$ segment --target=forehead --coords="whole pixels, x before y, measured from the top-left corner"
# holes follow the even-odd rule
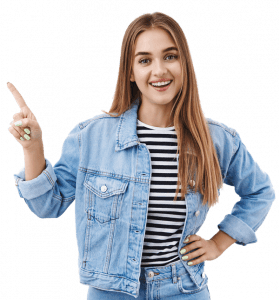
[[[160,28],[156,28],[154,29],[149,29],[139,34],[135,42],[135,51],[147,51],[153,49],[164,49],[171,46],[176,46],[176,45],[173,39],[169,33],[164,30]]]

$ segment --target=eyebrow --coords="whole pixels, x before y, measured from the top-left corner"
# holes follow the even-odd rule
[[[179,50],[175,47],[169,47],[167,48],[162,51],[163,53],[171,50],[176,50],[177,51]],[[139,53],[135,54],[135,57],[139,55],[151,55],[151,53],[147,52],[137,52]]]

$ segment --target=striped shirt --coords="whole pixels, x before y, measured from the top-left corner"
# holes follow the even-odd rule
[[[176,153],[177,149],[177,137],[174,126],[164,128],[151,126],[142,122],[137,119],[137,134],[140,142],[146,144],[150,153],[152,169],[148,211],[146,229],[141,263],[141,267],[149,267],[166,266],[171,264],[180,260],[178,256],[178,246],[185,220],[186,214],[186,202],[178,199],[174,202],[178,170]],[[180,186],[178,197],[181,197],[181,184]]]

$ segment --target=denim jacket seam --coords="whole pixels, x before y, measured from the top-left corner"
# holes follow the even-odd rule
[[[60,201],[61,202],[70,202],[74,200],[75,199],[75,195],[65,198],[61,197],[62,196],[56,195],[54,192],[53,194],[53,198],[54,198]]]
[[[100,176],[105,176],[121,180],[130,181],[128,182],[133,182],[138,183],[136,182],[143,183],[148,183],[149,181],[149,179],[137,178],[124,175],[120,175],[110,172],[98,171],[80,166],[79,166],[78,170],[83,173],[88,174]]]
[[[237,132],[233,139],[234,145],[233,153],[230,160],[230,162],[233,156],[234,156],[238,149],[240,145],[241,141],[238,133]],[[238,143],[235,142],[237,137],[239,141]]]
[[[83,122],[79,123],[79,128],[80,130],[77,134],[77,140],[79,151],[79,157],[78,164],[76,168],[77,169],[77,173],[72,175],[77,176],[79,169],[82,156],[82,150],[81,152],[82,144],[82,135],[81,137],[82,131],[82,123]],[[75,137],[74,141],[76,144],[76,136]],[[76,135],[76,132],[75,134]]]
[[[52,178],[51,177],[50,173],[45,169],[44,171],[43,169],[43,173],[47,178],[52,187],[53,188],[55,184]]]
[[[79,163],[81,160],[81,152],[82,154],[81,148],[82,144],[81,143],[81,133],[79,133],[78,136],[79,152]]]
[[[138,150],[137,153],[137,157],[136,168],[135,172],[137,172],[138,162]],[[132,202],[134,199],[134,195],[135,185],[134,185],[132,197]],[[129,232],[128,241],[130,241],[130,237],[131,231],[130,229]],[[130,220],[132,220],[132,215],[133,211],[131,208],[131,213]],[[127,251],[126,262],[128,259],[128,252],[130,251]],[[126,264],[126,275],[127,273],[128,269],[127,271],[128,264]],[[139,263],[139,270],[141,270],[141,267]]]
[[[54,192],[53,194],[53,198],[54,198],[62,202],[66,202],[74,200],[71,198],[75,198],[75,195],[74,195],[70,197],[64,198],[60,196],[55,194]],[[44,175],[46,176],[52,186],[52,190],[53,189],[55,184],[52,178],[51,177],[50,173],[46,170],[43,170]]]
[[[19,181],[25,181],[23,179],[17,176],[16,181],[16,185],[18,186],[19,185]]]
[[[237,133],[236,130],[228,127],[226,127],[220,123],[213,120],[207,120],[207,123],[221,127],[222,129],[229,133],[234,137]]]
[[[228,174],[228,170],[231,163],[233,157],[236,153],[239,148],[240,144],[241,141],[238,133],[236,131],[236,135],[233,138],[233,149],[232,154],[229,161],[228,168],[224,177],[223,180],[226,178],[230,178],[231,177],[226,174]],[[236,142],[236,140],[238,137],[239,143]]]
[[[89,124],[94,122],[95,121],[106,118],[116,118],[106,114],[99,114],[101,115],[94,116],[94,117],[79,123],[80,130],[81,129],[83,129],[89,125]],[[119,116],[118,118],[120,118]]]

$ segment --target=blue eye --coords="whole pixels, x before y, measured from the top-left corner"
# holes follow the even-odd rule
[[[143,59],[139,61],[140,65],[143,61],[149,60],[147,59]]]
[[[179,56],[176,55],[169,55],[165,58],[169,57],[173,57],[175,59]],[[142,59],[138,62],[141,64],[146,64],[141,62],[145,61],[150,59]],[[171,60],[173,60],[172,58]]]
[[[177,58],[177,55],[169,55],[166,57],[170,57]]]

